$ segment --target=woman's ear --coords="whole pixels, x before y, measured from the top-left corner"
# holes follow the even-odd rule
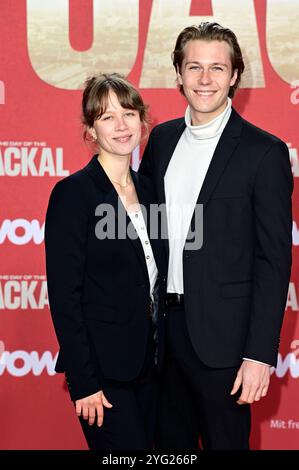
[[[93,141],[97,141],[97,137],[96,132],[94,128],[95,127],[88,127],[87,130],[87,132]]]

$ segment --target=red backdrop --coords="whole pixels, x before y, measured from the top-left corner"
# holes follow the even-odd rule
[[[212,19],[232,28],[238,35],[247,64],[243,85],[234,100],[234,107],[247,119],[277,135],[289,144],[291,161],[295,179],[293,241],[293,266],[284,324],[278,366],[273,372],[269,395],[253,407],[252,447],[256,449],[297,449],[299,433],[298,382],[299,372],[298,277],[299,213],[297,208],[299,165],[298,161],[299,59],[297,27],[299,23],[299,0],[218,1],[150,0],[26,0],[1,0],[0,11],[0,252],[0,405],[0,449],[85,449],[86,445],[61,375],[55,375],[53,369],[58,348],[49,313],[46,285],[43,237],[45,213],[51,188],[61,178],[85,165],[89,158],[89,153],[82,141],[80,118],[81,87],[85,78],[93,73],[118,71],[124,73],[140,90],[149,106],[154,124],[184,114],[185,102],[174,86],[175,75],[171,67],[170,54],[177,34],[183,27],[207,19]],[[133,164],[136,168],[139,156],[137,151]]]

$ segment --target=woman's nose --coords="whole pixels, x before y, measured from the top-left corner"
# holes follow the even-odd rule
[[[126,122],[124,118],[124,117],[120,116],[122,117],[118,117],[116,123],[116,128],[122,130],[120,129],[125,129],[127,126]]]

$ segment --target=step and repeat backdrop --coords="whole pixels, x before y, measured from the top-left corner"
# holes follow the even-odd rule
[[[206,20],[213,20],[229,27],[236,33],[244,53],[246,68],[241,87],[234,100],[234,106],[246,119],[278,136],[288,144],[295,183],[293,199],[293,265],[277,368],[272,370],[271,386],[268,396],[253,406],[252,449],[299,449],[299,323],[298,319],[299,285],[299,212],[298,208],[299,172],[298,150],[299,96],[299,0],[204,0],[1,0],[0,5],[0,411],[0,449],[86,449],[86,445],[62,376],[53,372],[58,348],[49,313],[44,253],[44,221],[50,191],[56,182],[85,165],[91,156],[83,141],[80,110],[82,84],[89,75],[101,72],[121,72],[138,87],[149,106],[153,124],[183,115],[186,103],[175,87],[175,75],[170,56],[177,35],[184,27]],[[143,148],[135,150],[132,165],[137,169]]]

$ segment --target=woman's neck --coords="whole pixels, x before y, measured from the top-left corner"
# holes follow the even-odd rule
[[[127,185],[130,178],[130,156],[116,157],[114,158],[110,156],[108,157],[105,155],[98,155],[98,159],[110,180],[115,183],[116,182],[125,187]]]

